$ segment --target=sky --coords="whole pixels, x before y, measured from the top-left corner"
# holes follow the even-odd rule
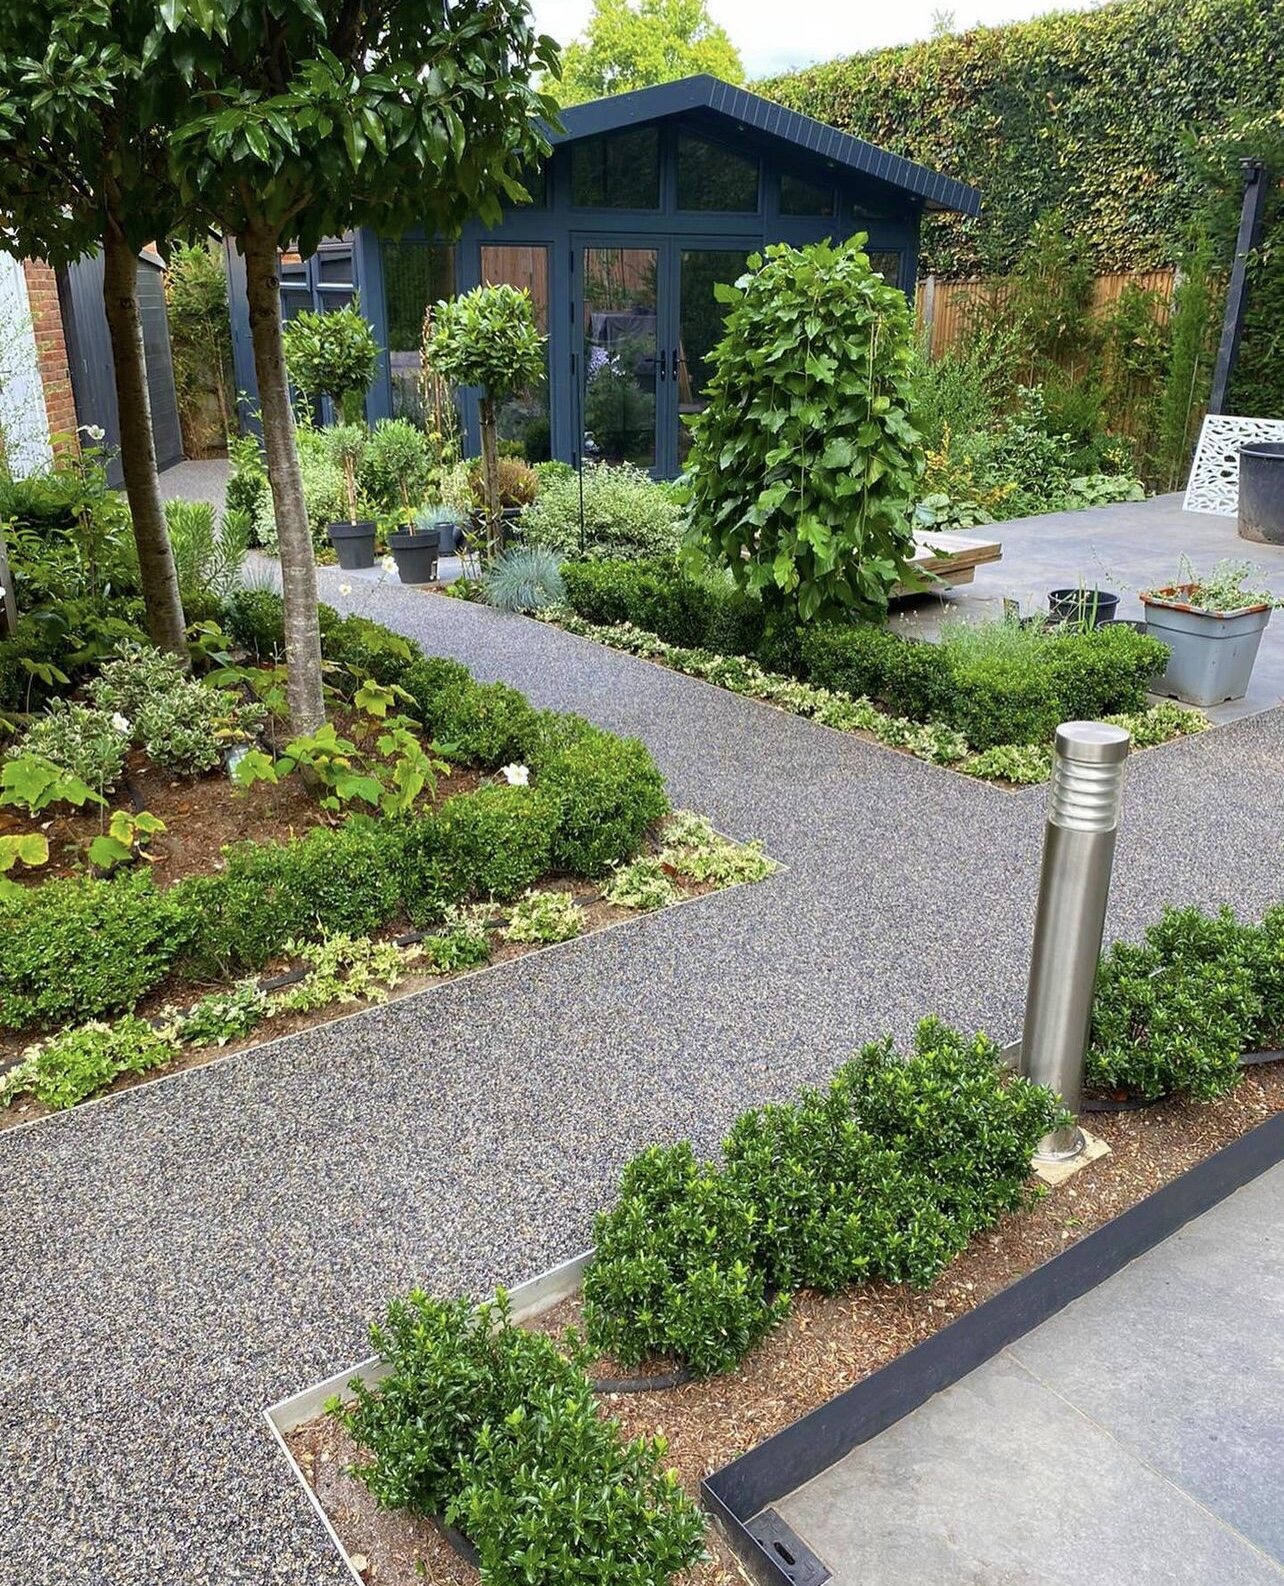
[[[711,14],[727,31],[741,53],[749,79],[885,45],[908,42],[929,36],[937,9],[953,12],[955,32],[979,23],[992,24],[1027,18],[1047,11],[1086,8],[1072,0],[953,0],[814,0],[709,0]],[[565,44],[581,33],[591,12],[591,0],[532,0],[537,27]]]

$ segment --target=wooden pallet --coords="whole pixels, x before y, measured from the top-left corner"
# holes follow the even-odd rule
[[[914,536],[916,552],[911,565],[922,568],[942,583],[951,587],[973,583],[977,566],[1002,560],[1001,542],[973,538],[954,532],[916,530]],[[899,586],[893,592],[892,598],[901,598],[924,592]]]

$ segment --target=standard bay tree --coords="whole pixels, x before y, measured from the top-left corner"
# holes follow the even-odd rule
[[[150,243],[163,244],[185,220],[169,170],[164,132],[183,85],[156,53],[155,44],[165,36],[155,0],[81,0],[70,6],[57,0],[27,0],[0,8],[0,248],[18,258],[40,258],[58,267],[103,250],[104,303],[110,336],[120,429],[120,456],[136,544],[149,635],[157,645],[186,660],[185,625],[157,473],[137,281],[139,251]]]
[[[419,225],[430,235],[454,236],[470,215],[498,222],[503,198],[523,199],[522,175],[548,148],[540,120],[556,113],[552,101],[531,86],[533,76],[556,68],[556,45],[534,33],[525,0],[159,0],[171,32],[167,49],[191,85],[186,113],[173,141],[174,162],[183,195],[212,227],[234,238],[245,259],[249,316],[268,468],[281,553],[291,720],[296,731],[313,730],[324,718],[314,559],[302,491],[283,347],[278,280],[279,251],[287,243],[308,254],[322,238],[364,225],[390,236]]]

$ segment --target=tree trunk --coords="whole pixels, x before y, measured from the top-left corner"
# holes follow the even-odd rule
[[[290,721],[295,733],[313,732],[325,721],[315,560],[303,494],[285,361],[280,312],[278,272],[278,237],[268,229],[257,228],[240,239],[246,262],[246,288],[267,466],[280,549]]]
[[[487,509],[487,540],[488,558],[492,560],[501,554],[503,549],[495,405],[491,396],[483,396],[479,403],[479,416],[481,436],[484,481]]]
[[[137,296],[138,256],[131,247],[109,226],[104,242],[104,305],[111,341],[120,433],[120,455],[136,546],[148,631],[155,645],[187,661],[186,628],[157,473],[142,325]]]

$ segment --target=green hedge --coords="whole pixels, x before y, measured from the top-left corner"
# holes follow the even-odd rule
[[[1048,743],[1058,722],[1141,710],[1148,680],[1166,663],[1166,647],[1123,623],[1090,631],[989,629],[979,635],[967,631],[941,645],[916,642],[879,626],[851,623],[815,623],[801,630],[796,647],[782,657],[778,634],[765,635],[761,605],[722,582],[692,579],[673,566],[598,561],[566,564],[562,569],[568,607],[586,621],[604,625],[629,622],[675,645],[752,656],[778,668],[782,664],[803,681],[857,698],[868,697],[896,715],[918,722],[939,721],[961,733],[977,752],[1002,744]]]
[[[427,727],[463,761],[491,770],[514,759],[529,765],[533,786],[490,785],[447,799],[434,813],[398,819],[355,816],[339,828],[320,827],[287,844],[245,842],[228,851],[226,867],[216,874],[183,878],[162,893],[146,872],[127,872],[105,879],[53,879],[0,906],[0,1028],[48,1027],[125,1010],[171,975],[191,982],[256,970],[281,953],[288,941],[337,932],[363,936],[403,920],[423,928],[461,900],[516,897],[550,869],[594,877],[636,853],[647,827],[668,812],[661,776],[640,740],[618,738],[577,716],[538,711],[505,684],[475,684],[457,663],[423,656],[413,644],[370,620],[330,616],[323,622],[325,655],[353,682],[368,674],[405,687]],[[280,597],[253,590],[234,599],[227,624],[240,643],[260,654],[272,654],[280,631]]]
[[[1189,226],[1207,199],[1200,172],[1186,153],[1191,134],[1206,141],[1228,131],[1240,115],[1276,111],[1279,104],[1279,40],[1284,34],[1284,0],[1127,0],[1121,3],[987,28],[838,60],[758,83],[755,89],[778,102],[979,187],[985,200],[982,217],[924,216],[922,269],[954,276],[1007,270],[1015,262],[1040,216],[1058,209],[1100,270],[1145,269],[1177,262]]]
[[[467,1300],[441,1301],[419,1292],[392,1302],[369,1336],[390,1371],[374,1388],[353,1380],[353,1405],[329,1404],[364,1454],[354,1470],[381,1506],[444,1520],[463,1531],[477,1548],[483,1579],[499,1586],[541,1581],[567,1586],[661,1586],[702,1558],[703,1519],[663,1460],[663,1438],[623,1439],[617,1423],[602,1417],[581,1360],[563,1355],[553,1338],[512,1325],[504,1305],[475,1307]]]
[[[831,1292],[869,1278],[928,1286],[975,1233],[1021,1202],[1035,1144],[1064,1116],[1053,1093],[1005,1073],[997,1046],[982,1035],[968,1038],[929,1018],[918,1027],[912,1054],[898,1055],[890,1039],[867,1046],[823,1091],[805,1091],[798,1102],[751,1109],[736,1122],[725,1144],[723,1165],[700,1162],[688,1144],[647,1149],[624,1170],[618,1202],[595,1221],[595,1255],[584,1279],[584,1319],[589,1342],[631,1368],[652,1356],[677,1357],[701,1374],[730,1369],[784,1315],[787,1291],[807,1285]]]
[[[1168,909],[1140,943],[1116,943],[1102,961],[1097,984],[1086,1078],[1098,1088],[1154,1098],[1174,1092],[1205,1100],[1231,1088],[1239,1081],[1241,1053],[1277,1048],[1284,1040],[1284,905],[1268,910],[1260,924],[1242,923],[1228,908],[1210,916],[1196,908]]]

